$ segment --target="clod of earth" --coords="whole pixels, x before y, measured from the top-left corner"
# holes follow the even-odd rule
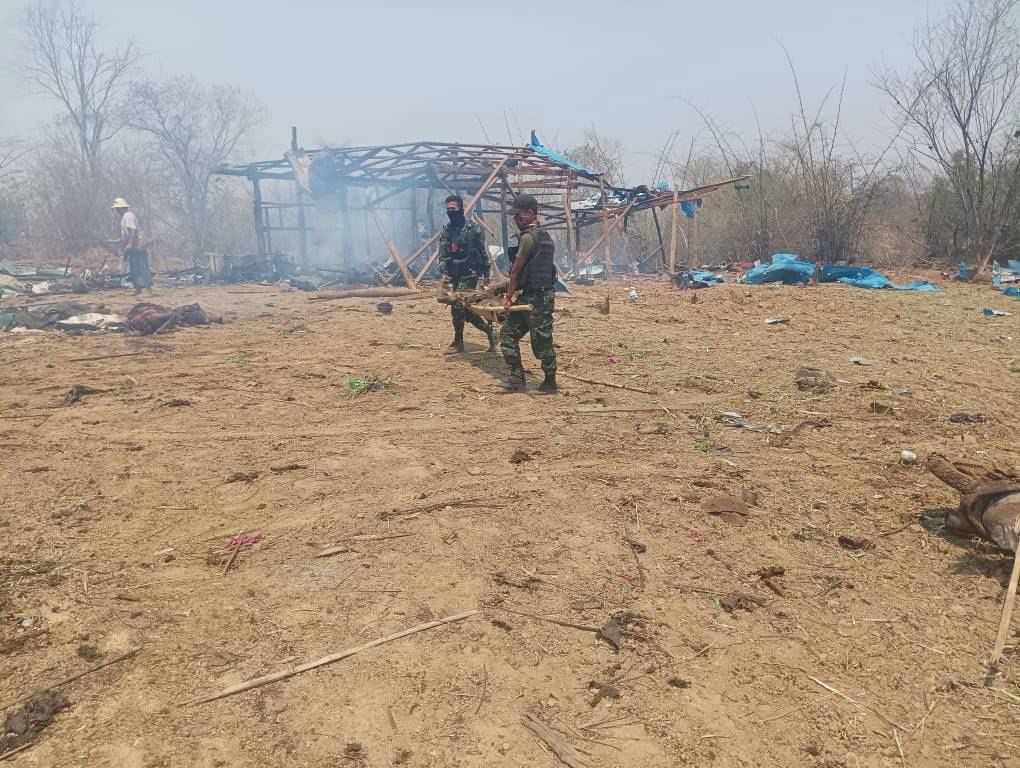
[[[796,369],[795,374],[795,384],[799,390],[819,394],[823,394],[828,392],[833,388],[835,383],[832,376],[818,368],[812,367],[801,367]]]
[[[98,649],[94,646],[83,644],[77,648],[77,655],[81,658],[87,661],[92,662],[96,661],[100,656]]]
[[[588,683],[588,689],[595,694],[591,704],[592,707],[596,706],[602,699],[620,699],[620,690],[611,683],[605,683],[593,680]]]
[[[691,682],[682,678],[674,676],[674,677],[669,678],[667,682],[671,687],[679,689],[687,689],[691,687]]]
[[[950,422],[958,424],[974,424],[983,423],[986,421],[986,417],[982,414],[978,413],[975,414],[964,412],[953,413],[949,418]]]
[[[512,625],[505,621],[501,619],[493,619],[491,621],[492,625],[497,627],[506,631],[510,631],[513,629]]]
[[[70,701],[61,694],[50,691],[43,691],[36,694],[18,708],[9,713],[5,721],[3,735],[0,739],[0,754],[4,754],[37,740],[44,729],[50,725],[56,714],[70,706]]]
[[[184,407],[191,406],[193,402],[189,399],[181,398],[175,398],[167,401],[162,404],[165,407]]]
[[[879,402],[872,402],[869,407],[870,412],[877,415],[893,415],[895,411],[892,405]]]
[[[532,459],[532,455],[526,451],[518,448],[510,457],[510,463],[518,465],[531,460]]]
[[[785,575],[785,567],[780,565],[775,565],[771,566],[763,567],[757,571],[757,574],[760,579],[764,579],[778,577]]]
[[[239,471],[233,473],[225,479],[224,483],[246,482],[250,483],[257,479],[260,475],[260,473],[256,471],[246,472]]]
[[[307,465],[295,463],[290,463],[282,465],[274,466],[270,468],[273,473],[280,473],[307,469]]]
[[[707,513],[718,517],[731,525],[742,526],[746,524],[749,511],[748,505],[742,501],[727,495],[712,497],[702,504],[702,509]]]
[[[389,315],[392,313],[394,306],[391,302],[381,302],[376,305],[376,310],[380,313],[384,315]]]
[[[875,548],[875,543],[866,538],[847,535],[840,535],[837,539],[838,544],[845,549],[857,551],[860,550],[870,550]]]
[[[732,593],[719,600],[720,606],[729,613],[732,614],[739,610],[750,612],[763,603],[753,596],[742,593]]]

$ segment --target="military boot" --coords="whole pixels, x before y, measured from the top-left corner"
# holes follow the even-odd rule
[[[525,374],[523,367],[517,366],[511,366],[509,373],[503,385],[504,390],[511,392],[523,392],[527,390],[527,386]]]
[[[455,334],[453,340],[445,352],[449,355],[460,354],[465,352],[464,338],[463,333],[464,329],[463,325],[455,326]]]
[[[486,331],[488,342],[488,351],[492,353],[496,352],[498,347],[498,333],[495,327],[490,323]]]
[[[558,389],[555,372],[551,373],[546,373],[543,382],[538,386],[537,391],[542,394],[558,394]]]

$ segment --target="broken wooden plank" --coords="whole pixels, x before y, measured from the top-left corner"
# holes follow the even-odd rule
[[[588,768],[587,764],[582,760],[580,754],[558,733],[541,720],[529,713],[523,720],[523,725],[531,731],[547,746],[551,749],[560,761],[571,768]]]

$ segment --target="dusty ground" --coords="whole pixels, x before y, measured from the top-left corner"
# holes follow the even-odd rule
[[[898,465],[900,449],[1020,461],[1017,427],[1020,351],[1018,318],[985,319],[982,307],[1020,308],[987,288],[950,286],[940,295],[863,291],[847,287],[783,288],[726,286],[699,292],[697,304],[661,284],[643,281],[641,302],[630,306],[620,284],[608,318],[593,309],[599,289],[577,289],[556,328],[563,372],[660,392],[655,396],[564,380],[559,398],[498,394],[495,377],[503,368],[476,345],[464,359],[443,359],[449,332],[445,309],[430,299],[395,301],[392,316],[377,314],[372,300],[310,304],[306,294],[261,287],[157,290],[156,302],[201,304],[227,315],[227,324],[156,337],[35,335],[0,336],[0,703],[136,648],[139,654],[60,688],[72,703],[30,748],[9,758],[15,766],[554,766],[558,762],[521,723],[529,712],[559,732],[589,766],[1020,766],[1020,654],[1008,653],[997,689],[985,688],[983,662],[993,643],[1009,562],[983,545],[951,537],[917,517],[957,499],[921,468]],[[193,698],[418,624],[472,609],[476,615],[228,699],[182,708]],[[600,627],[620,610],[640,615],[617,652],[593,634],[520,614]],[[704,512],[706,500],[750,491],[758,497],[743,528]],[[715,418],[736,410],[754,425],[830,420],[783,436],[728,427]],[[801,364],[822,367],[838,381],[827,395],[799,392],[792,381]],[[371,372],[392,378],[393,387],[350,399],[347,379]],[[242,549],[226,576],[227,540],[240,532],[264,534],[262,543]],[[728,614],[719,602],[737,591],[761,602],[755,610]],[[107,390],[66,407],[59,404],[74,383]],[[318,559],[314,554],[355,535],[386,538],[348,542],[352,551]],[[775,594],[755,574],[767,565],[785,567]],[[986,423],[960,426],[947,420],[954,411],[983,412]],[[874,549],[845,550],[839,535],[866,537]],[[620,696],[597,701],[590,682],[611,683]],[[96,297],[123,311],[132,299],[119,292]],[[599,404],[652,410],[582,414]],[[894,406],[891,416],[871,413],[873,401]],[[74,358],[142,352],[90,363]],[[766,327],[773,314],[791,318],[788,326]],[[879,361],[868,368],[849,363],[855,355]]]

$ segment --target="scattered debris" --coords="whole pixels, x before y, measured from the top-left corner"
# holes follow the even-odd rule
[[[879,364],[879,361],[862,357],[853,357],[849,359],[850,363],[860,366],[865,366],[865,367],[877,365]]]
[[[356,398],[374,392],[392,388],[394,384],[392,378],[373,373],[369,373],[360,377],[349,377],[347,384],[347,395],[351,398]]]
[[[535,591],[540,581],[537,577],[529,575],[524,579],[520,581],[513,580],[507,576],[503,571],[492,574],[492,578],[498,584],[531,591]]]
[[[225,479],[225,483],[247,482],[248,483],[252,482],[260,476],[260,473],[256,471],[242,472],[244,471],[238,471],[233,473]]]
[[[559,760],[570,768],[587,768],[587,764],[582,760],[580,754],[558,733],[541,720],[529,713],[525,717],[523,721],[524,726],[534,733],[544,744],[550,748]]]
[[[769,318],[765,320],[765,325],[773,326],[786,325],[790,324],[790,319],[783,317],[779,316],[775,316]]]
[[[293,471],[309,469],[307,465],[295,463],[288,463],[283,465],[273,466],[270,467],[271,471],[275,473],[281,473]]]
[[[798,367],[795,372],[795,384],[799,390],[811,392],[817,394],[823,394],[829,392],[834,386],[835,382],[831,375],[818,368],[810,367]]]
[[[759,501],[759,496],[758,492],[750,489],[746,489],[742,491],[741,498],[742,501],[749,506],[757,506]]]
[[[784,588],[774,580],[785,575],[785,567],[781,566],[768,566],[760,569],[757,573],[760,580],[772,591],[780,597],[785,597],[786,595]]]
[[[720,495],[707,500],[702,505],[702,509],[707,513],[718,517],[731,525],[742,526],[746,524],[749,511],[748,504],[729,495]]]
[[[68,391],[63,399],[62,404],[66,406],[80,402],[84,396],[103,393],[109,391],[107,390],[94,388],[87,385],[74,384]]]
[[[71,332],[95,331],[104,330],[118,330],[125,324],[125,318],[115,314],[105,314],[92,312],[72,316],[56,322],[56,326],[61,330]]]
[[[465,399],[465,392],[458,390],[452,390],[447,393],[446,400],[453,402],[457,402],[461,401]]]
[[[755,425],[746,421],[740,413],[731,411],[721,413],[715,418],[721,423],[727,426],[746,429],[757,432],[762,432],[774,434],[781,434],[783,430],[774,424],[762,425]]]
[[[350,742],[345,746],[344,753],[344,757],[349,760],[360,761],[366,759],[367,754],[360,742]]]
[[[682,689],[687,689],[691,687],[691,682],[676,676],[672,676],[667,680],[667,684],[673,688]]]
[[[812,526],[806,526],[790,535],[794,538],[801,541],[822,541],[829,538],[829,533],[823,529]]]
[[[314,292],[318,291],[319,286],[311,280],[305,278],[291,277],[287,280],[290,286],[299,290],[309,292]]]
[[[321,293],[308,297],[310,301],[329,301],[353,298],[405,298],[423,296],[422,292],[415,289],[406,288],[374,287],[368,288],[354,289],[331,293]]]
[[[986,422],[985,414],[977,413],[957,412],[952,414],[949,418],[950,423],[963,424],[977,424]]]
[[[193,404],[191,400],[186,398],[174,398],[169,400],[162,403],[163,407],[185,407],[190,406]]]
[[[1011,316],[1012,313],[1007,312],[993,309],[989,308],[985,308],[982,313],[987,317],[998,317]]]
[[[903,449],[900,453],[900,464],[906,466],[911,466],[917,463],[918,456],[915,452]]]
[[[477,614],[477,609],[465,612],[415,626],[369,642],[359,646],[354,647],[308,662],[237,684],[226,688],[216,693],[187,702],[182,706],[190,706],[210,702],[295,676],[319,667],[334,663],[366,650],[391,642],[416,633],[462,620]]]
[[[874,542],[866,538],[843,534],[837,537],[837,542],[842,548],[855,551],[866,550],[873,550],[875,546]]]
[[[4,702],[0,706],[0,712],[33,698],[35,696],[63,686],[132,657],[138,653],[138,649],[132,649],[109,660],[98,664],[83,671],[78,672],[35,691],[23,695],[16,699]]]
[[[610,355],[608,358],[608,363],[612,365],[621,363],[621,357],[617,355]]]
[[[605,642],[616,652],[620,650],[623,637],[632,631],[632,626],[641,626],[641,617],[634,613],[626,611],[621,611],[614,614],[607,623],[597,630],[596,637]]]
[[[891,405],[875,401],[871,403],[869,407],[870,412],[877,415],[893,415],[895,411],[894,407]]]
[[[389,302],[381,302],[376,305],[376,310],[381,314],[386,315],[390,315],[394,309],[394,305]]]
[[[506,631],[510,631],[513,629],[512,625],[504,620],[496,618],[491,620],[491,624],[496,627],[502,629]]]
[[[70,706],[70,702],[64,695],[47,690],[32,695],[22,706],[8,714],[5,721],[3,735],[0,739],[0,755],[5,755],[36,741],[44,729],[50,725],[56,714]]]

